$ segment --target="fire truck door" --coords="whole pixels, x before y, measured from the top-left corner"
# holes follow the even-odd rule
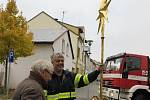
[[[122,82],[125,82],[121,84],[124,85],[126,85],[122,87],[129,88],[133,85],[139,84],[140,80],[139,81],[139,77],[141,70],[141,61],[140,57],[133,57],[129,56],[131,57],[126,57],[125,66],[123,67],[125,67],[122,74]]]

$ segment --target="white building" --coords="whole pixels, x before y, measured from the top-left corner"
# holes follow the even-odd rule
[[[62,52],[64,55],[65,60],[64,64],[64,68],[71,71],[71,70],[75,69],[82,73],[82,72],[84,69],[84,65],[83,61],[84,57],[83,49],[84,41],[84,33],[83,28],[74,26],[64,23],[62,23],[56,20],[44,12],[41,12],[30,20],[28,21],[29,31],[33,33],[33,41],[35,45],[35,48],[33,52],[33,55],[26,57],[22,58],[18,58],[18,60],[14,62],[16,63],[11,64],[10,72],[9,87],[12,89],[16,88],[16,87],[21,81],[27,77],[28,77],[29,73],[30,67],[35,60],[40,59],[45,59],[50,61],[50,56],[55,52]],[[81,65],[81,69],[80,67]]]

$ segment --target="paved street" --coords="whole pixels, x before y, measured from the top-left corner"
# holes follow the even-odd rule
[[[89,100],[93,97],[91,96],[98,96],[99,94],[98,93],[99,87],[98,89],[99,85],[99,82],[96,81],[92,83],[85,87],[84,87],[77,89],[76,90],[78,96],[77,100]]]
[[[91,96],[98,96],[99,95],[97,91],[99,90],[98,86],[99,88],[99,82],[95,81],[87,86],[77,89],[76,90],[78,98],[75,100],[89,100],[93,97]],[[10,99],[6,99],[6,96],[0,95],[0,100],[12,100]]]

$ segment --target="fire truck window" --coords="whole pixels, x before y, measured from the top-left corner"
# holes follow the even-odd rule
[[[121,61],[122,63],[122,58],[116,58],[118,59],[113,59],[108,61],[106,65],[106,70],[110,70],[117,71],[120,69]]]
[[[127,57],[127,60],[126,65],[129,70],[135,70],[140,69],[140,62],[141,64],[140,58],[134,57]]]

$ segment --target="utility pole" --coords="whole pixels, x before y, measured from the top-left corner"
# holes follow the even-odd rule
[[[9,65],[7,71],[8,71],[7,74],[7,81],[6,79],[7,83],[7,91],[6,89],[7,97],[9,93],[10,79],[10,75],[11,65],[14,61],[14,53],[13,49],[10,49],[9,51],[9,55],[8,59],[9,61]]]
[[[104,57],[104,33],[105,21],[108,21],[108,14],[107,10],[108,12],[108,7],[111,1],[112,0],[101,0],[100,8],[99,13],[99,17],[98,15],[97,20],[99,20],[99,22],[98,33],[100,30],[101,34],[101,52],[100,50],[101,54],[100,57],[101,55],[101,62],[100,60],[101,66],[99,67],[103,67],[104,63],[103,65],[104,61],[103,62]],[[101,98],[98,100],[103,100],[103,94],[102,96],[103,90],[102,92],[103,84],[103,70],[101,70],[100,75],[100,92],[99,96]]]
[[[104,62],[103,60],[104,58],[104,34],[101,34],[101,63],[100,67],[103,67],[104,63],[103,65]],[[102,94],[103,90],[102,92],[103,84],[103,70],[101,70],[100,73],[100,100],[103,100],[103,96]]]

